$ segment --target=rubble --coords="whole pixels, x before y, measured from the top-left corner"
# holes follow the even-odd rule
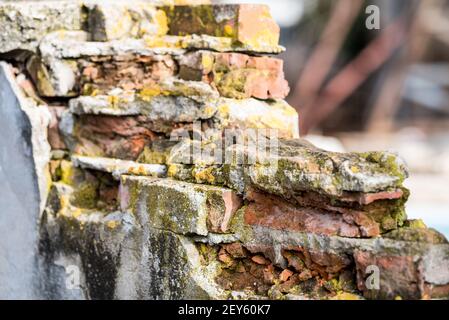
[[[3,139],[12,158],[1,158],[1,165],[20,177],[18,187],[4,191],[8,198],[14,198],[16,190],[34,188],[25,202],[34,214],[23,224],[34,238],[25,243],[8,238],[9,248],[35,248],[32,262],[23,265],[34,277],[20,280],[20,288],[30,287],[38,298],[77,299],[434,299],[449,298],[449,245],[444,236],[417,220],[407,219],[405,206],[409,193],[402,183],[408,176],[407,167],[398,155],[388,152],[339,153],[322,150],[299,137],[298,112],[283,100],[289,92],[281,60],[271,56],[282,51],[279,41],[279,29],[264,5],[211,5],[202,0],[186,6],[175,1],[99,2],[91,0],[78,3],[55,2],[0,4],[0,42],[1,76],[8,81],[0,81],[0,103],[6,119],[22,119],[5,125]],[[80,271],[80,288],[71,292],[64,285],[65,269],[74,266]],[[5,284],[12,287],[18,276],[0,277],[0,296],[8,296]],[[33,163],[23,165],[25,173],[18,175],[19,154],[32,154]],[[0,227],[15,219],[15,211],[2,217]]]

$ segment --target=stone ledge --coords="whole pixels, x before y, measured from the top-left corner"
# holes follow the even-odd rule
[[[236,42],[251,46],[255,48],[262,47],[274,47],[278,45],[280,33],[280,28],[273,19],[270,14],[268,6],[263,5],[241,4],[232,5],[211,5],[162,7],[166,13],[168,24],[168,33],[174,35],[197,34],[203,34],[230,38]]]
[[[136,215],[141,223],[148,223],[154,228],[169,230],[179,234],[190,235],[194,234],[206,236],[209,232],[222,233],[229,233],[229,226],[233,215],[243,202],[232,190],[217,187],[197,185],[168,179],[156,179],[139,177],[123,176],[121,180],[120,191],[121,211],[129,211]]]
[[[23,50],[36,51],[40,41],[47,33],[61,29],[74,30],[80,30],[82,26],[81,11],[81,7],[78,3],[70,2],[30,1],[28,2],[4,2],[0,3],[0,24],[2,27],[0,34],[0,54],[9,52],[15,50]]]
[[[97,157],[89,157],[76,155],[72,155],[71,159],[75,167],[79,167],[84,169],[88,169],[111,173],[115,179],[120,180],[121,175],[130,175],[145,176],[162,177],[166,177],[166,166],[158,164],[143,164],[132,161],[126,161],[118,159]]]

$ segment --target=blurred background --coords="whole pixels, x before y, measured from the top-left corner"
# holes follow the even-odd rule
[[[389,150],[397,153],[405,159],[412,174],[405,184],[412,191],[407,207],[409,218],[422,218],[428,226],[435,227],[449,237],[449,0],[369,0],[255,0],[219,1],[215,3],[264,3],[270,6],[272,14],[281,27],[281,44],[288,50],[280,56],[284,60],[286,76],[292,89],[287,101],[299,111],[301,134],[318,146],[328,150],[345,151]],[[374,18],[370,5],[375,5],[379,10],[379,29],[369,30],[366,25],[367,19],[372,23]]]

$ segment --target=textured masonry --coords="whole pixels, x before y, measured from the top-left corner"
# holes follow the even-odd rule
[[[0,173],[6,208],[17,207],[0,213],[0,226],[21,225],[1,234],[0,239],[9,245],[0,248],[0,297],[23,297],[79,299],[433,299],[449,297],[449,245],[445,237],[419,220],[407,219],[405,206],[409,193],[402,183],[408,176],[407,167],[397,155],[387,152],[341,153],[324,151],[299,138],[298,113],[283,100],[289,92],[281,60],[272,56],[284,50],[279,44],[279,29],[265,5],[212,5],[205,1],[160,1],[123,2],[111,1],[0,3],[0,112],[3,131],[0,140],[10,156],[0,158]],[[66,287],[66,271],[79,269],[79,288]],[[18,190],[26,190],[31,195],[17,201]],[[371,283],[375,276],[379,286]]]

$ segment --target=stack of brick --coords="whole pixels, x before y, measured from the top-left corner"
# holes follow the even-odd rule
[[[76,263],[83,271],[83,285],[79,298],[274,298],[317,298],[324,299],[395,298],[414,299],[449,297],[449,246],[445,237],[417,220],[407,220],[405,210],[408,192],[402,184],[408,173],[400,158],[388,152],[340,153],[324,151],[299,138],[298,115],[284,100],[289,90],[283,71],[282,60],[271,56],[284,50],[279,44],[279,30],[265,5],[166,5],[154,2],[112,3],[88,1],[83,3],[27,3],[0,5],[0,21],[10,27],[0,37],[2,56],[13,64],[17,81],[28,96],[50,111],[52,116],[48,131],[52,154],[48,167],[51,178],[48,200],[41,223],[41,254],[44,261],[43,281],[55,297],[66,295],[55,279],[58,264]],[[259,145],[272,147],[269,152],[260,152]]]

